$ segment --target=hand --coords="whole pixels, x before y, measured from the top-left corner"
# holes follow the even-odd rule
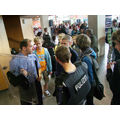
[[[24,69],[20,69],[20,71],[24,76],[28,76],[28,72]]]
[[[111,62],[107,64],[107,69],[111,69],[111,66],[117,62]]]
[[[42,75],[39,75],[38,79],[37,77],[37,81],[41,81],[42,77]]]
[[[50,72],[49,75],[52,75],[52,72]]]

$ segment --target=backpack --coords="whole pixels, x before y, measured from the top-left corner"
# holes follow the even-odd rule
[[[75,65],[77,68],[76,74],[77,74],[79,78],[80,79],[71,77],[72,75],[71,73],[70,75],[68,74],[62,73],[62,77],[61,77],[56,80],[57,92],[58,90],[57,94],[56,99],[57,97],[57,101],[59,104],[63,104],[63,103],[62,103],[65,98],[64,99],[62,95],[64,92],[64,88],[67,88],[68,92],[68,93],[65,94],[69,94],[69,98],[67,98],[67,102],[65,103],[64,104],[71,105],[83,104],[83,102],[86,98],[86,97],[88,94],[91,88],[90,81],[89,83],[88,77],[87,70],[86,66],[87,67],[86,63],[79,61],[81,62],[76,62]],[[63,82],[60,81],[63,80]],[[62,86],[63,84],[63,87],[61,87]],[[60,87],[59,86],[60,84]]]
[[[93,73],[94,79],[96,83],[94,90],[94,97],[95,97],[99,100],[103,99],[104,96],[105,98],[104,91],[104,87],[102,83],[100,81],[97,75],[98,65],[97,61],[96,60],[96,59],[89,55],[87,55],[90,60],[92,64]]]
[[[71,83],[73,82],[68,82],[73,80],[73,77],[70,81],[69,78],[65,81],[64,82],[67,87],[70,94],[70,97],[67,104],[71,105],[82,104],[82,101],[86,99],[86,97],[88,94],[91,88],[91,87],[90,83],[88,79],[87,66],[85,62],[83,62],[79,61],[75,63],[75,65],[78,69],[79,67],[79,76],[80,78],[75,80],[75,82],[74,80],[72,85]]]

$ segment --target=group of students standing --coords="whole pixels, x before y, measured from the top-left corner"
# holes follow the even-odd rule
[[[58,35],[59,42],[58,46],[50,47],[50,39],[45,39],[50,37],[47,33],[46,31],[43,38],[41,37],[36,37],[34,40],[34,48],[33,48],[31,40],[27,39],[24,39],[20,44],[20,49],[21,49],[20,53],[15,56],[17,57],[13,57],[11,61],[10,62],[10,70],[14,75],[22,74],[28,79],[29,83],[30,84],[28,89],[25,89],[21,86],[19,86],[21,104],[25,105],[26,104],[43,104],[43,95],[49,96],[51,95],[48,89],[49,75],[52,75],[53,71],[52,69],[55,67],[54,73],[55,75],[55,91],[53,95],[54,96],[56,96],[57,103],[60,104],[81,104],[86,103],[84,104],[90,105],[94,104],[93,101],[93,97],[95,81],[94,80],[91,61],[87,55],[94,57],[96,60],[96,54],[92,48],[91,47],[91,41],[87,34],[81,34],[77,36],[75,36],[74,41],[75,41],[73,46],[73,40],[71,36],[66,34],[62,33]],[[84,71],[87,77],[83,78],[87,80],[85,81],[89,81],[89,88],[84,89],[82,95],[84,95],[84,99],[78,94],[77,98],[79,98],[77,103],[72,103],[68,102],[69,100],[72,96],[70,92],[65,84],[65,79],[67,79],[69,83],[75,80],[79,81],[81,78],[81,66],[80,68],[78,63],[77,65],[75,63],[79,61],[80,61],[84,62]],[[44,86],[42,87],[40,82],[43,77],[44,81]],[[53,49],[52,53],[55,53],[52,57],[49,49]],[[55,66],[52,65],[53,57],[55,62]],[[78,51],[75,51],[77,47]],[[67,78],[63,77],[67,75]],[[36,65],[37,62],[37,67]],[[88,80],[87,79],[88,76]]]
[[[51,40],[47,30],[42,37],[39,36],[34,39],[34,48],[30,39],[25,39],[20,43],[20,47],[21,51],[20,52],[17,56],[12,58],[10,62],[10,70],[14,75],[23,74],[28,80],[30,85],[28,89],[23,89],[22,86],[19,86],[21,104],[25,105],[25,104],[29,105],[30,104],[43,104],[43,95],[47,96],[51,95],[49,91],[48,92],[49,75],[55,75],[55,90],[53,94],[56,98],[57,104],[82,104],[93,105],[94,103],[93,101],[94,91],[96,84],[95,79],[93,73],[93,64],[91,60],[92,59],[96,59],[98,50],[95,36],[93,35],[92,30],[88,29],[87,31],[86,29],[86,34],[82,33],[83,34],[76,34],[72,36],[62,33],[59,34],[58,37],[59,42],[57,46]],[[111,71],[110,66],[114,63],[110,63],[107,67],[110,74],[109,76],[107,75],[108,78],[111,86],[111,90],[116,92],[114,93],[112,101],[113,101],[120,98],[117,93],[119,93],[119,89],[117,92],[117,87],[113,86],[114,85],[112,80],[115,79],[114,74],[115,70]],[[118,30],[117,32],[115,32],[112,38],[114,41],[117,50],[120,51],[119,45],[120,39],[119,37],[120,33]],[[88,87],[82,90],[82,95],[81,93],[81,89],[80,88],[86,83]],[[40,82],[43,77],[44,81],[44,86],[42,87]],[[119,64],[114,65],[118,68],[117,69],[119,73]],[[86,73],[82,75],[83,79],[81,77],[81,73]],[[81,82],[81,78],[84,82],[82,84]],[[116,85],[120,85],[118,84],[114,83]],[[118,79],[120,78],[116,78],[116,80]],[[86,82],[87,80],[89,83]],[[37,62],[37,67],[36,65]],[[75,82],[77,81],[78,83]],[[77,92],[74,91],[76,90]]]

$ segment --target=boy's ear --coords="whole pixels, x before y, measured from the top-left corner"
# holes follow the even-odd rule
[[[21,48],[25,51],[26,49],[26,47]]]
[[[61,64],[61,61],[55,56],[56,61],[60,64]]]
[[[58,58],[55,56],[56,61],[58,62]]]

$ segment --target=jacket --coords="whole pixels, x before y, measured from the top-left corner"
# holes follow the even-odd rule
[[[88,70],[89,80],[92,85],[94,81],[93,72],[92,65],[91,61],[87,55],[89,55],[96,59],[96,54],[92,48],[87,48],[89,49],[85,49],[87,50],[83,52],[82,59],[80,59],[88,65]]]
[[[44,48],[45,52],[45,58],[47,65],[47,70],[48,72],[52,72],[52,67],[51,58],[49,53],[47,49],[48,48]],[[33,53],[38,57],[36,49]]]

